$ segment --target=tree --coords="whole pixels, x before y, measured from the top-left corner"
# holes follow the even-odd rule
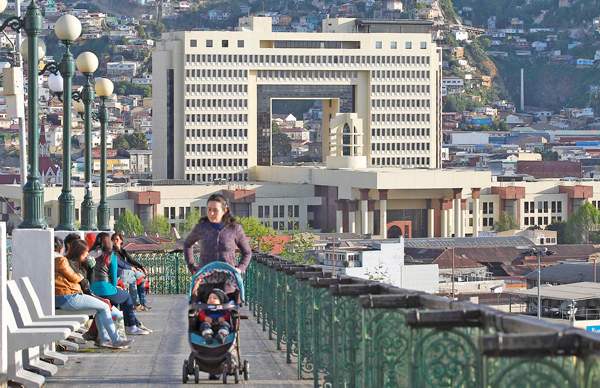
[[[127,135],[119,135],[113,142],[113,148],[119,150],[127,150],[131,149],[131,147],[128,142],[126,136]]]
[[[568,219],[566,228],[567,240],[570,243],[577,244],[588,243],[590,239],[590,233],[598,229],[600,222],[600,211],[590,203],[586,201],[583,205],[580,206],[576,213],[572,214]]]
[[[131,134],[124,134],[117,137],[113,142],[113,148],[119,150],[145,150],[149,149],[148,143],[145,134],[140,132],[136,132]]]
[[[141,223],[140,219],[130,211],[127,210],[119,216],[115,222],[114,230],[120,233],[122,232],[126,235],[140,235],[144,233],[144,228]]]
[[[553,219],[552,223],[546,227],[546,230],[555,231],[557,232],[557,244],[566,244],[567,242],[566,230],[567,226],[567,221],[557,221]]]
[[[258,249],[262,250],[262,243],[263,237],[268,236],[276,236],[277,232],[272,227],[263,225],[261,221],[257,218],[253,217],[238,217],[236,222],[240,223],[246,235],[246,236],[250,238],[250,245],[252,249]]]
[[[281,130],[279,126],[276,122],[272,122],[273,134],[273,154],[277,156],[282,156],[289,155],[291,151],[291,139],[285,134]]]
[[[184,222],[180,222],[179,227],[180,236],[185,237],[192,231],[195,226],[199,221],[201,217],[200,211],[196,208],[193,208],[187,215]]]
[[[288,220],[288,225],[292,223],[293,228],[287,232],[291,236],[291,240],[281,252],[281,256],[298,264],[314,264],[313,255],[307,257],[307,252],[313,250],[314,235],[305,231],[300,231],[296,222]]]
[[[157,233],[159,237],[169,238],[170,226],[167,218],[161,215],[157,215],[153,217],[152,221],[145,226],[145,231],[150,235],[156,235]]]
[[[506,211],[502,211],[499,221],[494,224],[492,228],[495,231],[500,232],[510,230],[519,229],[519,226],[516,217],[509,215]]]

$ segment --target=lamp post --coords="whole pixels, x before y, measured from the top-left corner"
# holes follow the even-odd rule
[[[72,78],[75,73],[75,62],[72,54],[70,51],[70,45],[81,35],[81,24],[77,18],[71,15],[64,15],[56,21],[55,31],[56,35],[65,46],[66,50],[62,57],[60,64],[60,69],[63,80],[63,91],[64,95],[63,112],[63,178],[61,194],[58,199],[59,205],[59,215],[58,224],[55,230],[76,230],[75,217],[75,200],[71,190],[71,134]]]
[[[98,67],[98,59],[96,55],[91,52],[84,52],[78,56],[76,63],[78,70],[85,76],[86,80],[80,95],[80,104],[75,104],[76,110],[84,114],[84,143],[85,141],[84,168],[85,194],[81,207],[82,217],[81,230],[97,231],[96,218],[92,193],[92,106],[94,99],[94,89],[91,80],[92,75]],[[79,110],[83,107],[83,111]]]
[[[110,213],[110,209],[107,204],[106,197],[107,173],[107,125],[109,117],[106,105],[106,99],[113,93],[114,87],[113,83],[109,79],[103,78],[95,82],[95,92],[100,96],[101,104],[99,108],[98,115],[101,126],[101,197],[98,209],[98,229],[102,231],[110,231],[109,221]]]
[[[534,254],[537,258],[537,315],[538,319],[541,319],[541,255],[545,255],[549,256],[554,254],[556,252],[548,250],[546,247],[535,247],[525,252],[527,254]]]
[[[4,21],[0,28],[1,32],[8,27],[17,32],[24,28],[29,42],[36,42],[27,47],[28,79],[28,124],[27,128],[28,144],[27,150],[29,167],[27,177],[27,181],[23,187],[22,221],[18,228],[35,228],[42,229],[48,227],[44,217],[44,190],[40,183],[38,146],[37,141],[39,137],[38,98],[38,75],[37,68],[39,60],[38,44],[43,25],[43,18],[40,6],[33,0],[27,8],[24,19],[17,16],[10,17]],[[4,12],[8,0],[0,0],[0,12]]]

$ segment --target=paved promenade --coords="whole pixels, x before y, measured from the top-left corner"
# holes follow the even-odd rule
[[[135,341],[129,349],[120,350],[98,349],[90,341],[77,353],[68,352],[69,360],[66,365],[60,366],[57,375],[46,378],[45,388],[86,387],[91,388],[113,386],[124,388],[195,386],[192,374],[187,384],[182,384],[182,362],[189,356],[190,350],[187,340],[187,297],[180,295],[149,295],[149,304],[153,307],[152,311],[135,313],[145,326],[154,329],[154,333],[147,336],[134,336]],[[313,387],[312,380],[297,380],[297,363],[287,364],[285,360],[285,351],[277,351],[275,341],[270,341],[250,313],[250,320],[241,320],[241,348],[242,360],[247,359],[250,364],[250,381],[243,381],[237,386],[254,387]],[[222,385],[222,381],[209,381],[207,374],[201,373],[199,386],[209,386]],[[228,376],[228,384],[234,385],[233,376]]]

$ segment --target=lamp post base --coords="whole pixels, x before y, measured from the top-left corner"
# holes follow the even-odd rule
[[[64,230],[73,231],[78,229],[75,223],[74,215],[75,199],[71,193],[63,193],[58,197],[59,207],[59,225],[54,229],[59,230]]]
[[[43,200],[44,190],[37,179],[37,181],[30,181],[25,184],[23,188],[23,199],[22,208],[23,220],[19,225],[19,229],[44,229],[48,226],[44,217],[44,198]]]
[[[98,230],[103,231],[110,231],[111,229],[109,224],[110,214],[110,208],[107,204],[103,203],[101,203],[98,207]]]
[[[82,224],[79,230],[94,231],[98,230],[96,223],[96,219],[95,206],[94,201],[85,199],[81,205],[82,219]]]

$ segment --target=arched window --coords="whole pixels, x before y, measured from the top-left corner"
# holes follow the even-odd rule
[[[351,143],[351,134],[350,136],[351,131],[349,126],[348,123],[345,123],[343,129],[343,133],[349,135],[343,135],[342,138],[342,144],[344,145],[343,150],[343,155],[346,156],[350,156],[351,152],[350,151],[351,147],[345,145],[350,145]]]

